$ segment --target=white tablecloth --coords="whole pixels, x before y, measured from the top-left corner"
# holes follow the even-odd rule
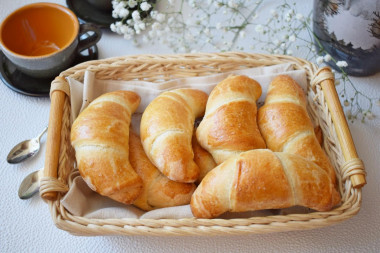
[[[374,112],[377,118],[364,124],[359,121],[349,125],[360,157],[364,162],[366,167],[368,184],[364,187],[362,208],[358,215],[337,225],[314,230],[240,236],[192,237],[105,236],[95,237],[79,237],[71,235],[55,227],[51,218],[48,207],[37,194],[29,200],[19,200],[17,193],[19,185],[25,176],[33,171],[43,167],[44,159],[46,136],[42,138],[42,149],[37,156],[23,163],[16,165],[11,165],[6,162],[6,157],[10,149],[20,141],[37,136],[47,124],[49,115],[50,102],[49,98],[38,98],[21,95],[11,90],[0,82],[0,155],[0,252],[156,252],[309,252],[380,252],[380,217],[379,213],[380,203],[380,107],[375,105]],[[158,53],[172,53],[168,48],[158,45],[135,48],[132,43],[113,33],[104,31],[103,37],[98,45],[100,58],[135,54]],[[352,78],[362,91],[368,94],[380,94],[380,73],[374,76],[363,78]],[[1,0],[0,20],[4,19],[11,11],[35,0]],[[312,0],[297,4],[297,8],[306,14],[312,9]],[[66,5],[64,0],[50,1]]]

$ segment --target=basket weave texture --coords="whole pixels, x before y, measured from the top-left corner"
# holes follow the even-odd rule
[[[74,166],[75,158],[73,150],[70,144],[70,98],[66,96],[63,109],[61,136],[58,170],[58,178],[44,177],[41,182],[40,195],[49,192],[58,192],[57,200],[46,200],[49,206],[53,220],[57,227],[76,235],[177,235],[216,235],[258,233],[264,233],[317,228],[338,223],[350,218],[359,212],[362,198],[360,188],[354,188],[349,177],[355,174],[365,174],[364,169],[360,169],[360,159],[346,162],[342,152],[343,148],[339,142],[337,135],[324,94],[321,89],[320,82],[326,78],[331,78],[331,74],[326,77],[319,75],[316,65],[302,59],[289,56],[252,54],[230,52],[226,53],[212,53],[169,55],[143,55],[119,57],[86,62],[73,67],[61,73],[59,77],[70,77],[82,82],[86,69],[96,73],[96,79],[111,80],[143,80],[153,82],[161,82],[184,77],[202,76],[240,69],[273,65],[283,63],[292,63],[296,69],[304,69],[307,75],[308,85],[307,95],[308,101],[308,111],[315,125],[319,125],[322,130],[324,139],[323,147],[330,159],[336,171],[342,202],[339,206],[329,212],[316,212],[304,214],[273,215],[273,216],[232,219],[199,219],[195,218],[175,219],[91,219],[70,214],[59,202],[71,186],[73,177],[78,173]],[[63,78],[59,78],[52,82],[52,87],[61,87],[57,89],[67,90],[68,85]]]

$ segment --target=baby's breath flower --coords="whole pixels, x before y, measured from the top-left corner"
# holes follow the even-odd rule
[[[152,25],[152,29],[154,30],[158,30],[161,29],[161,24],[157,22],[154,22]]]
[[[337,61],[336,64],[338,67],[347,67],[348,65],[346,61]]]
[[[276,10],[275,9],[271,9],[270,12],[273,17],[276,18],[278,17],[278,14]]]
[[[188,5],[189,3],[190,7],[194,8],[196,5],[194,0],[189,0]]]
[[[129,12],[127,9],[121,9],[119,12],[118,16],[121,18],[126,18],[128,16]]]
[[[294,14],[294,11],[293,10],[289,10],[285,15],[285,20],[286,22],[290,22],[291,21]]]
[[[297,38],[293,35],[291,35],[290,37],[289,35],[289,40],[290,42],[294,42],[296,39]]]
[[[128,6],[131,8],[133,8],[137,5],[137,1],[135,0],[129,0],[128,2]]]
[[[159,13],[158,13],[155,18],[157,21],[161,23],[165,21],[165,14]]]
[[[345,114],[350,121],[352,118],[352,114],[351,110],[347,110],[346,109]]]
[[[124,39],[129,40],[133,39],[132,38],[132,35],[130,34],[124,34],[123,38],[124,36]]]
[[[110,28],[112,32],[116,32],[116,26],[113,22],[110,26]]]
[[[328,62],[332,59],[331,55],[327,54],[324,56],[324,61],[327,62]]]
[[[152,10],[150,14],[153,19],[156,19],[158,12],[159,11],[153,10]]]
[[[151,7],[151,5],[149,3],[145,2],[141,3],[140,6],[141,10],[146,11],[148,11]]]
[[[320,57],[317,57],[316,61],[318,65],[322,64],[324,60],[324,57],[322,56],[318,56]]]
[[[374,116],[372,112],[371,111],[367,111],[365,114],[366,118],[369,120],[375,119],[374,118]]]
[[[240,30],[239,35],[241,38],[245,38],[246,34],[245,31],[241,31]]]
[[[129,27],[126,25],[122,25],[120,28],[120,32],[124,34],[127,33],[128,33],[128,31]]]
[[[140,20],[141,19],[140,14],[138,10],[136,10],[132,12],[132,17],[134,21]]]
[[[126,22],[129,26],[133,26],[134,24],[134,20],[133,19],[128,19]]]
[[[289,49],[290,50],[287,50],[286,54],[288,55],[292,55],[293,53],[293,51]]]
[[[112,8],[113,6],[112,16],[117,19],[121,19],[110,25],[111,31],[124,36],[124,38],[128,40],[132,40],[138,44],[140,43],[135,39],[136,35],[141,34],[145,30],[152,25],[152,16],[158,15],[157,11],[153,13],[151,3],[155,1],[151,0],[112,0]],[[148,36],[145,36],[145,41]],[[142,15],[143,11],[145,13]]]
[[[228,3],[228,7],[233,8],[237,8],[238,6],[238,5],[235,0],[229,0]]]
[[[304,20],[304,18],[303,14],[299,13],[296,14],[296,19],[302,21]]]
[[[260,24],[258,25],[256,25],[255,30],[258,34],[259,33],[263,34],[264,32],[264,27]]]

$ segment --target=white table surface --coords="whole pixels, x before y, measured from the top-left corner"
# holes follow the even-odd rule
[[[21,95],[11,90],[0,82],[0,225],[0,252],[186,252],[276,252],[280,251],[289,252],[380,252],[380,165],[380,113],[379,106],[374,108],[375,119],[365,124],[360,122],[350,123],[350,127],[359,155],[363,160],[366,166],[368,183],[363,190],[363,197],[362,208],[358,215],[337,225],[314,230],[240,236],[190,237],[108,236],[90,237],[78,237],[56,228],[52,221],[48,207],[37,194],[29,200],[19,200],[17,193],[19,185],[25,176],[33,171],[43,167],[46,136],[42,137],[42,149],[37,156],[23,163],[16,165],[11,165],[6,162],[6,157],[9,151],[16,143],[36,136],[47,125],[49,114],[50,102],[49,98],[38,98]],[[100,58],[135,54],[158,53],[172,53],[169,49],[162,46],[135,48],[132,43],[115,34],[106,31],[98,45]],[[380,94],[380,73],[374,76],[363,78],[352,78],[361,90],[369,94]],[[35,0],[1,0],[0,15],[0,20],[4,19],[11,11]],[[312,9],[312,0],[299,4],[298,8],[306,14]],[[50,1],[66,5],[64,0]]]

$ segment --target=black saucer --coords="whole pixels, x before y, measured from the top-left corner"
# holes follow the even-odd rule
[[[49,96],[50,88],[51,83],[55,76],[50,78],[40,78],[32,77],[21,72],[15,67],[13,63],[9,61],[7,57],[0,50],[0,78],[6,86],[15,91],[24,95],[33,96],[38,97]],[[92,60],[98,59],[98,50],[96,44],[88,49],[77,55],[75,60],[71,66],[87,61]]]
[[[112,16],[112,10],[108,11],[102,11],[98,9],[85,0],[66,0],[66,3],[69,8],[70,9],[75,13],[80,21],[84,22],[93,23],[97,25],[101,28],[105,28],[109,29],[111,24],[115,22],[116,21]]]

